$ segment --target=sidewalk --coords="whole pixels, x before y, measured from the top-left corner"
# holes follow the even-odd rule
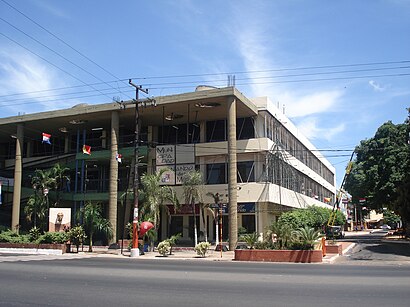
[[[215,246],[212,246],[209,250],[205,258],[198,256],[195,251],[191,248],[185,248],[177,249],[173,250],[172,255],[162,256],[156,251],[152,252],[145,252],[145,254],[140,256],[132,259],[155,259],[162,260],[160,259],[175,260],[187,260],[210,261],[234,261],[234,251],[230,251],[222,252],[222,256],[220,251],[215,251]],[[97,248],[94,248],[94,252],[95,256],[100,257],[130,257],[130,251],[124,250],[122,255],[120,250],[109,250],[105,247]],[[346,253],[355,246],[355,243],[349,242],[340,242],[342,245],[342,255]],[[327,254],[323,259],[323,263],[331,263],[341,255],[335,254]]]
[[[234,251],[227,251],[225,252],[215,251],[215,246],[212,246],[207,253],[205,258],[198,256],[196,252],[191,248],[174,248],[171,255],[161,256],[157,251],[151,252],[146,252],[142,255],[132,259],[152,259],[183,260],[195,260],[218,261],[232,261],[234,257]],[[130,257],[130,251],[124,249],[122,255],[120,250],[110,250],[104,246],[100,248],[94,248],[94,253],[99,257]]]

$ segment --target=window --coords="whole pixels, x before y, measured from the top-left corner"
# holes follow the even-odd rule
[[[256,231],[255,222],[255,215],[253,214],[243,214],[242,217],[242,227],[244,227],[247,231],[247,233],[253,233]]]
[[[255,131],[254,126],[253,119],[249,117],[250,118],[238,118],[236,124],[236,131],[237,139],[240,140],[254,138],[255,136]]]
[[[183,216],[171,216],[170,231],[169,236],[175,235],[178,234],[183,234]]]
[[[214,164],[207,164],[207,174],[206,172],[207,178],[207,184],[222,184],[227,183],[226,172],[226,164],[224,163],[216,163]]]
[[[226,125],[226,121],[224,120],[218,120],[216,121],[208,121],[206,124],[206,141],[209,142],[227,141]]]
[[[244,162],[238,162],[237,165],[237,169],[238,173],[237,177],[237,181],[242,183],[245,182],[253,182],[255,181],[254,172],[254,165],[253,161],[248,161]]]

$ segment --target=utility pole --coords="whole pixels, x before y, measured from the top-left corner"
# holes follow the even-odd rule
[[[134,175],[133,188],[134,200],[133,223],[133,237],[131,253],[130,257],[139,257],[140,253],[138,243],[138,221],[139,209],[138,194],[139,178],[138,167],[139,137],[139,92],[140,91],[145,92],[143,93],[148,94],[148,90],[143,89],[142,86],[133,84],[131,79],[129,79],[129,84],[134,87],[135,87],[136,91],[135,106],[135,118],[134,116],[135,124],[134,152],[134,157],[135,161],[134,166]]]

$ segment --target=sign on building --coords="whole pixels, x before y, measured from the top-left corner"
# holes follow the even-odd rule
[[[164,145],[156,147],[156,171],[166,168],[166,171],[162,174],[161,179],[161,185],[168,185],[183,184],[183,179],[184,175],[192,171],[195,171],[195,148],[194,144],[184,144],[180,145]]]

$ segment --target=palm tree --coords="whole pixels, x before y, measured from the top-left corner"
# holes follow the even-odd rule
[[[92,252],[93,242],[93,237],[95,233],[101,233],[105,235],[107,239],[111,239],[113,235],[113,232],[111,224],[108,219],[104,218],[102,212],[102,208],[101,204],[97,203],[87,202],[84,208],[79,211],[82,217],[83,223],[84,228],[89,238],[89,252]]]
[[[39,227],[41,231],[44,231],[46,226],[47,210],[48,209],[46,199],[44,195],[38,195],[37,191],[35,191],[35,194],[30,196],[25,207],[24,208],[24,213],[26,214],[26,218],[29,222],[33,221],[33,226],[37,228],[37,222],[39,223]]]
[[[320,231],[305,225],[304,227],[298,229],[293,233],[297,238],[301,245],[302,249],[313,249],[314,245],[314,244],[320,237]]]
[[[191,205],[193,209],[194,227],[194,241],[195,247],[198,243],[197,227],[196,218],[196,202],[202,203],[203,185],[203,181],[202,174],[199,170],[186,173],[182,178],[183,186],[183,191],[185,199],[185,203]]]
[[[154,225],[155,229],[158,229],[160,210],[161,205],[163,205],[164,201],[170,201],[173,205],[178,206],[178,201],[175,194],[174,190],[168,186],[160,184],[162,176],[168,169],[164,168],[152,174],[148,174],[146,173],[141,176],[141,183],[142,187],[139,191],[139,194],[142,200],[143,205],[141,214],[145,214],[146,218],[151,217]]]
[[[66,167],[62,167],[60,163],[56,163],[52,168],[50,171],[50,175],[51,177],[54,181],[54,187],[56,190],[56,204],[59,204],[60,200],[60,192],[62,189],[64,180],[69,181],[70,179],[67,173],[70,169]]]
[[[34,191],[34,195],[30,196],[25,208],[24,209],[25,214],[28,221],[34,220],[34,226],[37,226],[37,218],[40,225],[41,230],[45,232],[47,225],[47,219],[48,215],[49,203],[48,194],[49,190],[53,188],[55,184],[55,179],[51,175],[51,170],[46,170],[36,169],[31,181]]]

